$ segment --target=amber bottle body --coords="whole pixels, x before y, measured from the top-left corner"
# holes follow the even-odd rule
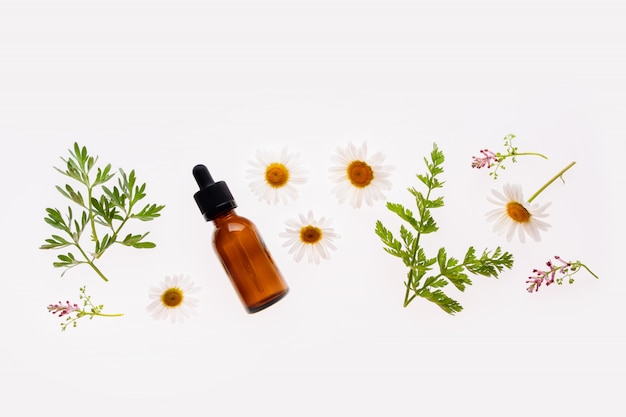
[[[255,225],[249,220],[236,214],[234,210],[229,210],[219,215],[213,219],[215,227],[213,238],[213,244],[216,252],[220,258],[224,268],[238,293],[241,301],[249,313],[255,313],[273,304],[285,296],[289,290],[287,285],[266,247]]]

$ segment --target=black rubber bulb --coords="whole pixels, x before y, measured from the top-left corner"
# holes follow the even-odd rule
[[[193,169],[193,175],[200,189],[203,189],[215,183],[206,166],[201,164],[197,164]]]

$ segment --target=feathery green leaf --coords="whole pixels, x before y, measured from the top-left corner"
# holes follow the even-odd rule
[[[432,197],[432,191],[443,187],[444,182],[438,178],[444,171],[442,164],[445,160],[443,152],[434,144],[429,159],[423,158],[428,172],[415,175],[426,188],[426,192],[420,191],[413,187],[407,189],[413,197],[417,208],[416,214],[400,203],[386,202],[387,209],[398,216],[410,227],[400,226],[400,240],[396,239],[391,231],[379,220],[376,223],[375,231],[384,245],[383,249],[388,253],[403,260],[408,269],[405,290],[404,307],[408,306],[417,296],[432,302],[451,315],[461,312],[462,307],[458,302],[447,295],[442,289],[451,283],[458,291],[463,291],[472,284],[467,272],[479,275],[497,277],[504,268],[511,268],[513,264],[513,256],[499,247],[492,253],[485,250],[479,259],[473,246],[469,248],[462,263],[458,259],[448,256],[446,249],[440,248],[435,257],[427,257],[421,243],[422,235],[438,232],[439,228],[430,211],[444,206],[443,196]]]
[[[156,244],[143,240],[148,233],[140,234],[128,234],[123,240],[119,239],[120,233],[129,220],[136,219],[145,222],[159,217],[165,205],[145,204],[141,210],[136,210],[136,204],[146,197],[146,184],[137,185],[136,170],[131,170],[128,174],[120,168],[117,185],[111,188],[106,185],[115,176],[110,163],[101,168],[96,166],[98,158],[90,155],[86,147],[74,142],[68,158],[61,158],[64,164],[63,168],[52,167],[58,172],[76,181],[82,189],[78,189],[73,185],[55,186],[59,193],[82,209],[81,214],[75,218],[71,206],[67,208],[66,214],[55,208],[47,208],[45,222],[54,228],[63,231],[66,236],[54,234],[41,245],[40,249],[56,249],[73,246],[81,255],[70,253],[59,255],[53,266],[68,269],[84,263],[89,265],[104,280],[109,281],[94,263],[115,243],[136,248],[154,248]],[[84,230],[89,230],[92,247],[89,251],[81,241]]]

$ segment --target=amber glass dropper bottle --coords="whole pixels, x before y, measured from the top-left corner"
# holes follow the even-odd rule
[[[206,166],[200,164],[193,167],[193,175],[200,189],[194,194],[194,198],[206,221],[213,221],[215,228],[213,235],[213,246],[220,259],[225,270],[237,292],[241,301],[249,313],[255,313],[275,303],[284,297],[288,292],[288,287],[265,245],[255,225],[249,220],[236,214],[235,209],[237,205],[228,187],[224,181],[214,182]]]

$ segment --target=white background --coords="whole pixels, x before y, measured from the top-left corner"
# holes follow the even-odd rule
[[[2,289],[0,389],[3,416],[82,414],[95,416],[384,415],[624,415],[625,357],[623,253],[622,170],[626,82],[625,5],[618,1],[106,1],[0,1],[0,135],[2,146]],[[500,245],[515,254],[515,266],[498,280],[476,277],[465,293],[446,288],[466,309],[452,317],[421,298],[402,308],[404,266],[385,252],[372,228],[378,218],[394,230],[400,225],[382,202],[358,210],[337,203],[328,174],[332,152],[350,142],[368,144],[370,152],[383,151],[394,170],[388,200],[413,205],[405,188],[418,185],[414,174],[424,172],[423,160],[435,142],[445,154],[445,207],[433,213],[442,230],[422,240],[430,256],[442,245],[459,258],[471,244],[480,250]],[[166,205],[162,217],[152,223],[129,225],[129,231],[148,232],[158,246],[154,250],[112,249],[100,263],[111,279],[106,284],[87,268],[76,268],[63,276],[51,265],[58,252],[37,249],[53,231],[43,220],[46,208],[67,205],[53,187],[66,181],[54,169],[75,140],[115,168],[134,169],[147,186],[147,201]],[[290,286],[290,294],[278,304],[253,316],[244,312],[210,245],[213,224],[204,222],[192,198],[197,188],[190,171],[197,162],[207,164],[216,179],[225,179],[239,204],[238,213],[256,222]],[[550,202],[550,229],[539,243],[508,242],[492,233],[484,218],[489,190],[508,182],[521,184],[527,197],[571,160],[578,163],[535,201]],[[245,171],[257,148],[279,149],[286,145],[303,156],[310,176],[298,201],[274,207],[260,201],[249,191]],[[285,219],[310,210],[334,219],[338,250],[319,265],[295,262],[281,245]],[[145,311],[150,286],[175,273],[190,275],[201,288],[197,315],[181,324],[153,320]],[[600,276],[599,280],[580,272],[574,285],[543,287],[536,295],[525,292],[525,278],[555,254],[585,262]],[[76,328],[60,332],[59,319],[46,311],[47,304],[76,297],[82,284],[106,312],[125,312],[124,318],[82,320]],[[515,133],[520,150],[545,153],[549,161],[527,156],[504,171],[497,182],[469,165],[480,148],[502,150],[502,136]]]

